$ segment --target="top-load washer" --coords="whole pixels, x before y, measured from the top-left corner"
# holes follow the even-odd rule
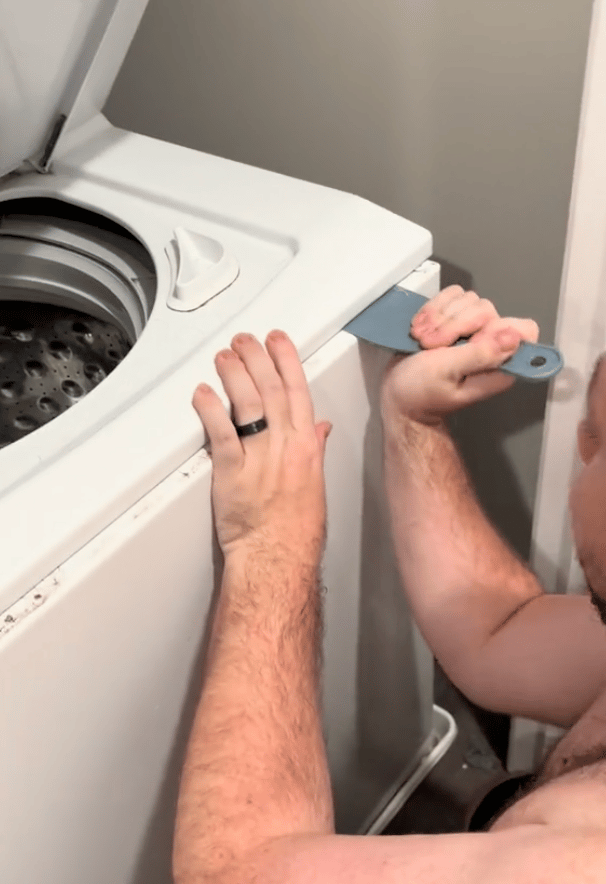
[[[263,337],[272,327],[287,330],[303,359],[319,415],[334,422],[327,460],[329,527],[325,569],[327,596],[325,722],[339,827],[343,832],[367,828],[432,741],[431,658],[411,623],[397,580],[382,501],[376,389],[385,355],[339,330],[397,281],[428,295],[438,290],[428,231],[356,197],[113,128],[100,113],[147,0],[0,1],[0,694],[0,863],[4,884],[28,881],[129,884],[167,881],[176,777],[198,687],[205,621],[217,575],[210,509],[210,464],[190,395],[200,379],[219,387],[213,355],[242,329]]]

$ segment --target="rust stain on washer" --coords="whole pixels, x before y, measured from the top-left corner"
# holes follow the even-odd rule
[[[192,478],[202,469],[206,467],[211,458],[209,452],[203,447],[185,462],[179,470],[180,474],[185,478]]]
[[[46,603],[53,593],[61,585],[60,568],[45,578],[0,615],[0,641],[16,628],[22,624],[42,606]]]

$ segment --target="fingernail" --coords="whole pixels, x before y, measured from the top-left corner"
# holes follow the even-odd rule
[[[204,393],[208,392],[212,389],[211,388],[208,384],[204,383],[201,383],[197,385],[196,391],[199,391]]]
[[[255,340],[254,335],[247,333],[238,333],[233,339],[232,343],[243,344]]]
[[[268,339],[276,342],[286,340],[287,336],[283,331],[279,330],[273,330],[267,335]]]

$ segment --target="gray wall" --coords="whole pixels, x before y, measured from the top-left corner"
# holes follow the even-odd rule
[[[444,262],[444,282],[459,281],[495,301],[503,313],[534,316],[541,324],[543,341],[553,337],[592,0],[275,0],[152,0],[107,105],[106,114],[116,125],[220,155],[358,193],[433,230],[436,256]],[[521,553],[526,551],[536,482],[545,388],[523,387],[458,418],[456,431],[489,512]]]

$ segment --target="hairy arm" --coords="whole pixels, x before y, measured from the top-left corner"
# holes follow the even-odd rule
[[[408,359],[394,361],[387,372],[382,391],[385,478],[395,547],[402,580],[417,620],[430,646],[452,680],[476,703],[491,709],[569,727],[592,703],[603,686],[606,669],[606,635],[587,597],[546,595],[533,574],[500,537],[481,511],[458,453],[443,422],[445,414],[506,389],[513,381],[495,369],[516,349],[521,337],[535,341],[538,328],[529,320],[500,319],[490,303],[455,287],[443,291],[417,315],[413,332],[428,349]],[[460,336],[472,336],[465,346],[445,347]]]
[[[321,602],[317,570],[274,549],[271,556],[261,549],[256,557],[226,563],[203,692],[192,732],[181,787],[175,853],[176,881],[180,884],[208,881],[236,881],[249,852],[274,838],[303,833],[318,835],[332,832],[332,802],[320,721],[318,690]]]
[[[319,661],[321,634],[321,597],[319,567],[325,540],[324,448],[330,424],[315,424],[307,384],[294,346],[282,332],[267,336],[267,353],[251,335],[235,336],[231,349],[217,354],[217,369],[240,425],[266,417],[267,430],[241,439],[217,395],[204,384],[197,389],[193,402],[209,435],[213,465],[213,507],[217,534],[225,562],[201,697],[189,743],[179,796],[173,866],[177,884],[233,884],[254,879],[245,874],[252,854],[261,846],[293,834],[323,835],[333,831],[332,799],[319,710]]]
[[[505,543],[489,523],[479,505],[457,450],[444,424],[424,425],[386,408],[384,414],[384,473],[395,547],[400,573],[419,626],[441,664],[454,681],[465,681],[468,675],[468,663],[487,642],[533,599],[541,596],[543,592],[536,578]]]

